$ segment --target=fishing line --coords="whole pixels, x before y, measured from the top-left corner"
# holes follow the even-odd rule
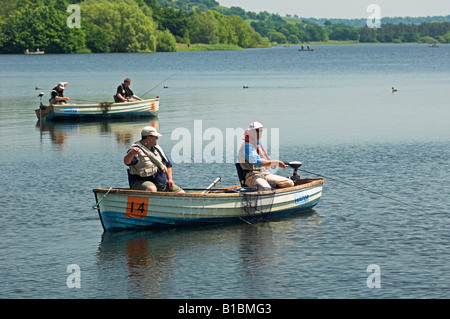
[[[176,74],[178,72],[176,72],[174,73],[165,79],[161,82],[157,84],[157,85],[153,87],[143,95],[141,96],[145,96],[146,95],[154,89],[160,85],[165,82],[170,78]]]
[[[377,195],[394,201],[410,207],[428,214],[428,212],[422,209],[404,202],[392,197],[379,193],[363,187],[356,185],[343,181],[330,177],[319,174],[302,169],[298,169],[298,170],[311,174],[321,177],[329,179],[349,186],[372,193]]]

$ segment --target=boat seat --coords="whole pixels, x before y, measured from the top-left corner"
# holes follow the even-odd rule
[[[235,163],[236,168],[240,183],[240,184],[242,187],[246,187],[247,185],[245,183],[245,175],[243,170],[239,163]]]
[[[245,175],[243,170],[239,163],[235,163],[236,168],[240,183],[241,186],[244,187],[248,187],[245,182]],[[274,184],[276,183],[269,182],[269,185],[273,188],[278,188],[278,185]]]

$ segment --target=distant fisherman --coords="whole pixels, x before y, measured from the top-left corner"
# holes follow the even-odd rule
[[[70,98],[66,97],[64,97],[64,90],[68,83],[66,82],[59,82],[52,90],[51,95],[50,104],[56,104],[67,103],[67,101],[70,101]]]
[[[128,102],[134,100],[142,100],[140,97],[136,96],[130,88],[131,83],[131,79],[129,78],[125,78],[124,81],[117,89],[116,95],[114,96],[115,102],[119,103],[122,102]]]

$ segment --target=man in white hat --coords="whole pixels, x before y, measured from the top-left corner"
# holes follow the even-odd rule
[[[59,82],[52,90],[51,95],[50,104],[56,104],[67,103],[67,101],[70,101],[70,98],[66,97],[64,97],[64,90],[67,85],[67,82]]]
[[[174,192],[185,193],[181,188],[174,184],[172,177],[172,164],[162,149],[157,143],[158,138],[162,136],[153,126],[147,126],[142,129],[141,134],[141,140],[133,144],[132,147],[124,157],[124,163],[129,166],[130,188],[136,190],[141,190],[154,192],[157,191]]]
[[[238,161],[244,173],[245,179],[245,184],[248,186],[256,186],[263,190],[268,190],[272,188],[269,183],[273,183],[282,188],[294,186],[294,182],[291,179],[270,173],[268,169],[271,166],[277,166],[284,169],[286,166],[283,161],[275,160],[270,160],[260,140],[262,136],[263,125],[258,122],[252,122],[244,135],[244,142],[239,151],[238,156]]]

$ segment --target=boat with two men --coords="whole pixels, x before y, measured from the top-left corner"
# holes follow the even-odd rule
[[[152,99],[136,100],[128,102],[105,102],[90,104],[73,104],[69,103],[51,104],[48,106],[43,105],[41,100],[40,106],[35,112],[38,120],[66,120],[89,119],[106,119],[129,118],[151,117],[155,117],[158,115],[160,103],[160,98],[157,97]]]
[[[300,179],[297,171],[301,164],[300,162],[287,162],[286,165],[294,169],[293,177],[294,186],[283,188],[274,188],[270,190],[259,190],[256,186],[248,187],[244,184],[242,172],[238,162],[236,167],[241,185],[214,189],[221,180],[220,176],[205,189],[185,189],[186,193],[152,192],[120,188],[99,188],[93,189],[95,196],[96,204],[92,207],[97,209],[100,220],[104,230],[108,231],[130,229],[148,229],[166,227],[203,225],[221,223],[244,222],[249,223],[310,210],[317,205],[322,195],[324,179]]]

